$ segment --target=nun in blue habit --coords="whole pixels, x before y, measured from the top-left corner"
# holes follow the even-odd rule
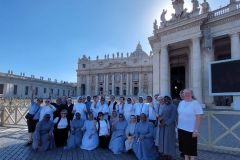
[[[96,127],[97,122],[93,119],[93,114],[91,111],[88,115],[88,119],[86,121],[85,119],[84,125],[82,129],[84,132],[84,133],[81,146],[80,148],[86,150],[95,150],[93,149],[97,148],[98,144],[99,144],[98,135]]]
[[[113,126],[112,131],[113,131],[110,142],[109,147],[110,150],[115,154],[121,154],[124,150],[125,152],[125,148],[124,146],[126,137],[125,135],[125,131],[127,127],[127,122],[124,118],[123,114],[119,114],[119,121],[116,122]]]
[[[36,129],[33,136],[33,141],[32,146],[33,150],[38,151],[46,151],[54,148],[55,147],[54,138],[53,134],[54,124],[50,119],[50,114],[45,114],[43,120],[37,123]]]
[[[147,121],[147,117],[146,116],[143,112],[140,116],[140,122],[136,125],[134,137],[133,146],[133,150],[136,156],[139,160],[156,160],[158,157],[155,147],[154,142],[154,128],[153,124]]]
[[[83,133],[82,129],[84,124],[84,120],[81,117],[81,116],[80,112],[76,112],[75,114],[75,118],[71,121],[70,126],[71,129],[70,134],[67,141],[67,146],[64,147],[64,149],[70,149],[80,147],[82,142]]]

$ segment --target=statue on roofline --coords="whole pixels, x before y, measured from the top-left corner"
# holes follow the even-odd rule
[[[205,13],[207,13],[211,10],[210,9],[209,3],[205,0],[204,1],[201,5],[202,7],[202,11],[203,15]]]
[[[236,2],[236,0],[230,0],[230,4],[235,4]]]
[[[182,15],[182,13],[184,10],[184,0],[172,0],[172,4],[175,11],[175,13],[178,17],[181,13]]]
[[[173,22],[174,20],[182,18],[187,16],[188,15],[187,10],[188,9],[184,8],[184,0],[172,0],[172,4],[175,11],[175,14],[172,14],[172,18]]]
[[[199,10],[199,4],[198,0],[193,0],[191,1],[193,5],[193,9],[192,10],[193,12],[197,10]]]
[[[161,16],[161,19],[162,23],[166,23],[166,16],[167,10],[163,9]]]
[[[153,24],[153,25],[154,32],[155,34],[158,29],[157,21],[156,18]]]

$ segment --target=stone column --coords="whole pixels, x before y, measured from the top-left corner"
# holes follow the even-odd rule
[[[106,94],[106,76],[107,75],[103,74],[103,88],[102,86],[103,90],[102,93],[103,95]]]
[[[81,80],[80,75],[78,75],[77,80],[77,95],[78,97],[81,93]],[[59,94],[60,96],[60,93]]]
[[[129,73],[127,73],[126,76],[127,76],[126,79],[126,96],[129,96]]]
[[[169,65],[169,59],[168,50],[167,46],[163,46],[161,49],[160,60],[160,82],[161,86],[160,87],[161,95],[170,95],[170,86],[169,88],[170,83],[168,82],[170,82]]]
[[[237,33],[233,33],[235,34],[231,34],[230,38],[231,36],[231,58],[234,59],[239,59],[240,57],[240,51],[239,53],[240,45],[239,34]]]
[[[120,96],[124,95],[123,94],[123,73],[120,73]]]
[[[95,88],[95,94],[98,95],[99,95],[99,91],[97,90],[99,90],[98,79],[98,74],[96,74],[96,76],[95,81],[96,79]]]
[[[210,81],[209,72],[209,67],[210,61],[211,63],[214,59],[214,48],[213,48],[209,50],[207,49],[206,48],[203,52],[202,50],[204,58],[203,61],[204,61],[203,64],[204,65],[203,70],[203,85],[202,83],[203,87],[203,101],[206,106],[213,106],[213,96],[209,96],[209,79]]]
[[[132,96],[133,96],[132,90],[133,88],[133,84],[132,77],[132,73],[130,73],[129,76],[130,81],[129,84],[130,82],[129,87],[129,95]]]
[[[191,54],[192,62],[192,83],[193,93],[196,99],[201,103],[202,103],[202,73],[201,62],[202,60],[201,56],[200,41],[200,37],[197,37],[192,39],[192,56]]]
[[[90,75],[87,75],[86,78],[86,95],[91,95],[90,92],[90,87],[91,89],[90,82]]]
[[[240,47],[239,34],[237,33],[235,33],[231,35],[231,59],[240,59],[240,52],[239,54]],[[240,110],[240,96],[233,96],[233,101],[232,106],[234,110]]]
[[[142,83],[141,72],[139,72],[139,89],[138,96],[142,96],[142,88],[141,90],[142,86]]]
[[[153,81],[152,79],[153,85],[153,95],[158,94],[156,93],[160,93],[160,49],[159,45],[155,45],[157,46],[154,46],[153,51],[153,60],[152,58],[153,64]]]
[[[108,78],[108,74],[106,74],[106,84],[105,82],[106,90],[106,95],[109,95],[109,85]]]
[[[114,72],[112,75],[112,95],[115,95],[114,88],[114,81],[115,83],[114,78]]]

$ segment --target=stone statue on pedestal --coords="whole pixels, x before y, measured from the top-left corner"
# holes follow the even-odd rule
[[[191,1],[193,5],[193,7],[192,11],[195,11],[199,9],[199,4],[198,0],[193,0]]]
[[[232,11],[236,9],[237,9],[236,1],[237,2],[236,0],[230,0],[229,8],[231,12]]]
[[[235,4],[236,2],[236,0],[230,0],[230,4]]]
[[[200,7],[199,9],[199,4],[198,0],[193,0],[191,1],[193,5],[193,8],[191,14],[194,16],[199,15]]]
[[[172,4],[175,11],[175,14],[172,14],[172,20],[174,20],[182,18],[186,16],[187,15],[187,11],[186,7],[184,10],[184,0],[172,0]]]
[[[158,29],[157,21],[156,18],[153,24],[153,27],[154,31],[153,31],[155,34]]]
[[[176,16],[177,16],[181,15],[184,10],[184,0],[172,0],[172,4],[175,11]]]
[[[202,7],[202,11],[203,15],[205,13],[207,13],[211,10],[210,9],[209,3],[205,0],[204,1],[201,5]]]
[[[166,17],[167,10],[163,9],[161,16],[161,20],[164,24],[166,21],[165,15]]]
[[[163,9],[161,16],[161,26],[164,26],[165,25],[167,21],[166,20],[166,16],[167,10]]]

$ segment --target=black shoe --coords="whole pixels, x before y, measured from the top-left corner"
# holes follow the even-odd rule
[[[29,146],[32,145],[32,142],[29,142],[25,144],[25,146]]]

